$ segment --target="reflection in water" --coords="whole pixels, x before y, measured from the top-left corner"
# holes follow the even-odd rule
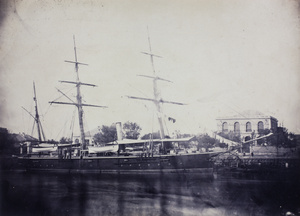
[[[1,173],[1,215],[77,215],[81,216],[90,215],[118,215],[122,216],[133,215],[202,215],[284,215],[289,211],[297,214],[300,208],[300,192],[299,181],[295,176],[283,178],[248,176],[225,176],[193,178],[186,176],[166,176],[162,175],[149,177],[143,176],[121,176],[105,177],[94,175],[79,175],[18,173]]]

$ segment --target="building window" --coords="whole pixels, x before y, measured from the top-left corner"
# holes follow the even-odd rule
[[[252,131],[251,124],[252,123],[248,122],[246,124],[246,132],[251,132]]]
[[[240,126],[239,122],[235,122],[234,125],[234,132],[236,133],[240,133]]]
[[[224,122],[222,125],[222,132],[228,132],[228,126],[227,122]]]
[[[259,121],[258,124],[258,132],[262,132],[264,129],[264,125],[262,121]]]

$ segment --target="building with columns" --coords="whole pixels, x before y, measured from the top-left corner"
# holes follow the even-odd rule
[[[217,133],[221,132],[225,134],[230,132],[234,132],[236,135],[240,135],[241,139],[241,141],[245,141],[249,140],[258,136],[260,131],[267,129],[271,130],[271,132],[276,133],[277,129],[278,120],[272,116],[266,115],[260,112],[251,110],[252,111],[246,111],[236,115],[231,116],[219,117],[215,120],[217,120]]]

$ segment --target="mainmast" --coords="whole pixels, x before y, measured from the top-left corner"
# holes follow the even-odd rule
[[[129,98],[134,99],[144,100],[153,101],[155,105],[157,111],[157,115],[158,121],[160,127],[160,131],[161,139],[164,139],[165,137],[165,130],[163,124],[163,114],[162,105],[163,103],[167,103],[180,105],[184,105],[186,104],[176,102],[168,101],[166,101],[162,99],[159,91],[157,85],[157,81],[164,81],[171,82],[171,81],[161,78],[156,75],[156,73],[154,65],[154,57],[162,58],[163,57],[153,54],[152,52],[150,40],[149,33],[148,33],[149,53],[147,52],[142,52],[142,53],[150,56],[151,65],[152,65],[153,76],[142,75],[138,75],[144,77],[149,78],[153,80],[153,91],[154,97],[153,99],[145,98],[138,97],[128,96]]]
[[[63,104],[69,105],[73,105],[77,106],[78,111],[79,125],[80,130],[81,146],[81,150],[83,150],[87,149],[85,139],[84,127],[83,122],[83,106],[88,106],[97,107],[106,108],[106,106],[100,106],[96,105],[84,104],[82,103],[81,88],[80,90],[81,85],[83,85],[95,87],[96,85],[85,83],[80,82],[79,75],[79,65],[85,65],[87,66],[89,64],[78,62],[77,57],[76,47],[75,40],[75,36],[73,36],[74,46],[75,61],[71,61],[65,60],[65,62],[74,64],[75,66],[76,80],[76,82],[70,81],[59,81],[65,83],[74,84],[76,85],[77,91],[76,102],[75,102],[65,95],[66,94],[61,93],[65,96],[70,100],[71,100],[72,103],[60,102],[51,101],[50,103]]]
[[[159,121],[161,139],[164,139],[165,137],[165,133],[163,123],[162,114],[161,97],[157,87],[157,82],[158,78],[156,75],[156,73],[154,65],[154,57],[158,57],[161,58],[161,56],[156,55],[152,53],[151,45],[150,41],[149,32],[148,34],[149,52],[150,53],[142,52],[142,53],[150,56],[151,66],[152,64],[153,76],[153,85],[154,101],[153,101],[156,107],[157,111],[158,123]]]
[[[75,58],[75,62],[69,62],[75,64],[76,79],[77,83],[76,85],[77,91],[77,101],[78,115],[79,119],[80,133],[82,150],[86,149],[85,138],[84,128],[83,121],[83,115],[82,102],[82,98],[80,90],[80,82],[78,70],[78,65],[80,64],[77,60],[76,46],[75,41],[75,36],[73,36],[74,44],[74,50]],[[88,64],[83,64],[86,65]]]

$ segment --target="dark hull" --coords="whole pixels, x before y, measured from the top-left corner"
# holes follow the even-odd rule
[[[18,158],[14,166],[14,169],[29,171],[39,171],[68,172],[72,173],[81,172],[105,174],[149,174],[172,173],[212,173],[213,169],[213,163],[209,160],[213,153],[201,153],[197,154],[171,155],[159,155],[151,157],[126,156],[104,157],[87,157],[80,159],[81,158],[62,159],[46,157],[23,157]]]

